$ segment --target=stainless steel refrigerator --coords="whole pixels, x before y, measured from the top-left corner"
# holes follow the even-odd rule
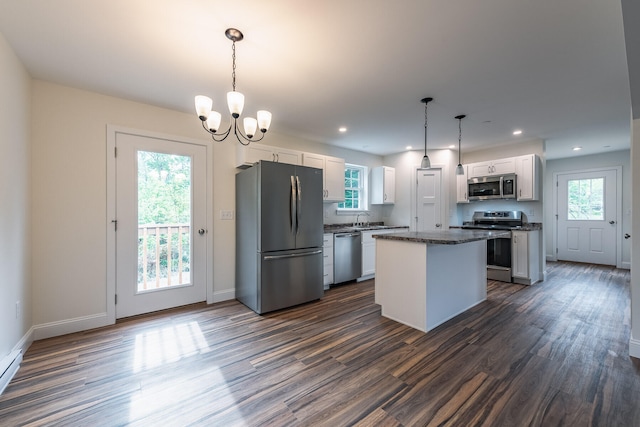
[[[238,300],[259,314],[284,308],[319,299],[323,296],[323,186],[322,169],[262,161],[236,175],[236,272],[235,295]]]

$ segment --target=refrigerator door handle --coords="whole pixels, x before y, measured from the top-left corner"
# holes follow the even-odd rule
[[[290,221],[291,231],[293,234],[296,230],[296,215],[297,217],[296,208],[296,188],[295,184],[294,175],[290,176],[291,184],[290,210]]]
[[[301,257],[320,254],[322,253],[322,250],[314,250],[316,251],[301,253],[290,254],[284,255],[280,255],[264,256],[264,261],[271,260],[285,259],[288,258]]]
[[[302,197],[301,195],[302,191],[299,176],[296,175],[297,198],[296,215],[296,236],[299,232],[299,230],[300,218],[302,214]]]

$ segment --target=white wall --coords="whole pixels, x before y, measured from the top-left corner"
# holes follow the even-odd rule
[[[64,331],[81,330],[83,325],[95,326],[106,320],[106,231],[111,219],[106,217],[106,128],[108,124],[209,141],[195,115],[178,112],[41,81],[34,81],[32,133],[33,153],[32,175],[34,244],[32,249],[33,301],[35,336],[40,338]],[[221,300],[233,295],[235,255],[235,221],[220,221],[219,210],[235,210],[235,143],[227,141],[214,144],[214,249],[213,260],[214,300]],[[381,164],[381,157],[327,146],[270,131],[265,138],[270,145],[343,157],[346,161],[372,166]]]
[[[552,160],[548,160],[546,164],[546,173],[544,179],[544,187],[550,189],[545,193],[544,200],[545,209],[544,222],[548,226],[544,228],[545,238],[545,251],[547,259],[555,259],[555,243],[553,239],[553,224],[556,212],[553,211],[553,188],[555,184],[553,180],[554,173],[567,172],[607,167],[622,166],[622,225],[622,234],[627,233],[631,234],[631,194],[632,188],[630,158],[630,150],[623,150],[614,152]],[[631,241],[622,239],[622,251],[621,255],[622,265],[626,268],[630,268]]]
[[[0,361],[18,346],[22,346],[21,341],[27,334],[32,324],[30,280],[29,273],[29,254],[30,244],[29,221],[30,214],[29,201],[30,138],[29,122],[31,94],[30,77],[0,33],[0,122]],[[16,301],[20,301],[21,314],[16,317]]]

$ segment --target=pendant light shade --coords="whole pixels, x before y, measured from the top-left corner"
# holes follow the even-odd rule
[[[428,169],[431,167],[431,163],[427,153],[427,128],[428,122],[427,117],[427,104],[434,99],[430,97],[422,98],[421,102],[425,104],[425,110],[424,133],[424,155],[421,162],[421,169]]]
[[[456,175],[464,175],[464,169],[461,163],[461,136],[462,132],[461,127],[461,120],[467,116],[465,115],[460,115],[455,117],[459,122],[459,134],[458,143],[459,141],[458,148],[458,158],[459,162],[456,168]]]

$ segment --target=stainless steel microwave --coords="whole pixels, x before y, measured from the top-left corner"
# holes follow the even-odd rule
[[[476,177],[468,180],[468,198],[470,201],[479,200],[502,199],[516,199],[516,174],[505,174],[507,175],[495,176]]]

